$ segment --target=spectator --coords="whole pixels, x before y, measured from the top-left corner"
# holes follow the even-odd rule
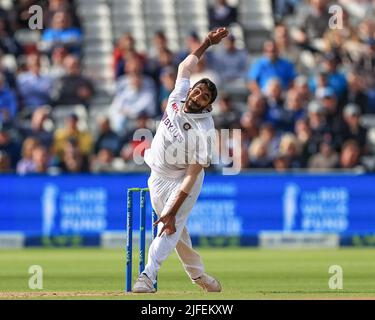
[[[65,75],[66,71],[64,65],[64,60],[67,55],[68,55],[68,51],[62,46],[55,46],[52,50],[51,59],[51,63],[48,69],[48,75],[55,80],[56,79],[60,78]]]
[[[231,33],[224,41],[224,47],[220,50],[214,52],[214,58],[216,70],[220,75],[224,83],[229,84],[234,81],[238,81],[245,84],[246,76],[246,70],[248,66],[248,60],[247,53],[244,49],[240,49],[236,47],[236,41],[235,37]]]
[[[294,134],[290,133],[286,133],[281,136],[279,148],[279,154],[288,158],[289,162],[289,168],[294,168],[292,169],[301,168],[301,161],[300,157],[301,151],[301,147],[296,136]]]
[[[220,75],[213,69],[208,65],[207,61],[207,57],[203,56],[199,61],[190,77],[190,82],[192,86],[197,82],[203,78],[208,78],[215,83],[218,88],[220,88],[222,81]],[[215,102],[213,106],[216,106]]]
[[[17,89],[17,85],[16,78],[14,74],[4,63],[4,55],[2,49],[0,49],[0,73],[2,73],[5,79],[5,84],[10,88],[16,91]]]
[[[345,75],[341,73],[338,69],[340,62],[340,57],[334,52],[329,52],[324,55],[322,64],[323,70],[320,71],[325,75],[326,86],[331,87],[334,91],[336,95],[340,102],[344,100],[347,94],[347,81]],[[313,79],[310,86],[312,92],[315,92],[319,85],[316,80],[317,79]]]
[[[175,58],[173,53],[170,49],[161,48],[158,52],[156,57],[154,58],[149,59],[147,66],[147,73],[154,79],[155,83],[157,83],[159,88],[159,81],[162,69],[166,67],[171,67],[177,70],[177,66],[174,65]]]
[[[177,73],[176,68],[175,68],[171,66],[167,66],[161,70],[160,79],[161,87],[160,85],[159,99],[160,109],[163,113],[164,112],[167,105],[168,99],[170,94],[173,90],[175,86],[176,76],[177,78]]]
[[[277,130],[285,130],[285,117],[284,100],[282,96],[283,93],[280,82],[277,78],[268,80],[267,86],[265,91],[267,104],[268,107],[267,112],[267,120],[273,124]]]
[[[362,53],[358,60],[354,63],[354,67],[358,70],[361,70],[361,74],[365,80],[367,87],[371,88],[375,88],[375,31],[374,34],[371,38],[364,40],[364,48]]]
[[[218,104],[219,106],[219,112],[213,117],[214,119],[215,127],[218,129],[228,129],[239,128],[240,121],[241,115],[235,107],[234,107],[232,102],[229,96],[223,93],[220,97]]]
[[[273,163],[273,168],[274,168],[276,172],[286,172],[291,167],[290,158],[287,156],[279,154],[274,160]]]
[[[40,143],[36,138],[32,137],[29,137],[24,140],[22,147],[22,158],[18,161],[16,170],[18,174],[26,174],[35,170],[35,164],[32,158],[33,152],[33,151],[36,147],[40,145]]]
[[[239,170],[244,169],[249,167],[249,162],[250,164],[248,153],[246,148],[246,144],[242,143],[242,141],[237,141],[239,140],[235,138],[237,137],[233,137],[232,144],[233,142],[233,149],[231,150],[239,150],[235,152],[233,152],[233,160],[231,164],[230,164],[235,170]]]
[[[309,91],[313,94],[315,95],[315,91],[319,88],[329,87],[328,86],[328,74],[326,70],[321,66],[319,66],[316,71],[312,72],[314,73],[309,80]]]
[[[270,79],[267,83],[265,92],[267,104],[270,108],[283,108],[284,104],[284,94],[280,80],[277,78],[272,78],[274,79]]]
[[[366,35],[367,38],[362,40],[365,44],[364,50],[361,56],[358,61],[354,64],[356,69],[360,71],[360,76],[364,79],[367,89],[369,107],[370,112],[373,113],[375,112],[375,23],[373,22],[370,24],[369,22],[368,29],[369,29]]]
[[[366,91],[366,80],[356,71],[353,70],[348,73],[347,77],[348,83],[348,90],[347,94],[346,103],[351,103],[356,104],[359,106],[361,113],[375,113],[375,108],[371,109],[367,92]]]
[[[213,167],[220,170],[232,162],[242,168],[275,168],[278,172],[301,167],[313,170],[327,170],[331,168],[362,168],[361,155],[370,164],[374,157],[367,131],[361,124],[360,116],[375,112],[375,21],[372,16],[373,10],[367,6],[372,0],[339,0],[345,6],[342,29],[329,28],[328,0],[307,0],[307,11],[297,13],[296,29],[280,19],[294,11],[300,0],[273,1],[276,23],[270,40],[264,43],[262,57],[246,68],[247,51],[238,49],[233,35],[228,37],[223,48],[209,52],[197,67],[191,80],[191,84],[203,77],[207,77],[226,89],[213,111],[216,128],[241,128],[241,139],[224,141],[229,156]],[[116,91],[107,117],[98,118],[98,134],[93,145],[91,133],[79,130],[76,117],[72,115],[63,128],[55,131],[48,104],[84,104],[88,107],[94,90],[90,79],[83,76],[79,67],[79,59],[71,55],[80,52],[82,36],[73,0],[23,0],[14,2],[19,27],[28,28],[29,8],[33,3],[44,7],[44,27],[50,29],[42,32],[43,45],[38,46],[42,51],[45,43],[51,62],[46,68],[41,68],[39,55],[33,53],[37,45],[20,47],[13,35],[12,11],[0,10],[0,146],[0,171],[15,170],[18,166],[27,168],[19,171],[37,171],[31,150],[42,145],[45,149],[36,152],[39,172],[52,172],[49,149],[62,172],[113,172],[122,168],[121,162],[126,170],[147,169],[147,166],[137,166],[136,159],[142,158],[144,149],[151,141],[132,139],[137,129],[155,129],[153,125],[165,108],[170,93],[175,87],[176,65],[199,46],[201,42],[197,33],[193,31],[187,35],[184,49],[176,54],[169,50],[166,32],[155,31],[150,58],[136,50],[136,43],[131,33],[124,33],[117,43],[113,55],[113,65],[116,77]],[[229,26],[236,22],[237,8],[231,8],[232,1],[214,1],[210,8],[210,19],[220,21],[219,26]],[[250,91],[247,101],[247,110],[236,109],[237,104],[242,107],[242,92],[237,84],[244,78],[244,84]],[[30,140],[40,142],[27,148]],[[20,140],[24,143],[20,161]],[[51,42],[44,41],[47,34]],[[74,37],[70,48],[70,35]],[[17,66],[17,79],[13,72]],[[91,75],[96,71],[88,69]],[[23,56],[22,51],[30,54]]]
[[[329,140],[328,138],[327,140],[323,140],[320,145],[319,152],[311,157],[308,163],[307,167],[312,170],[327,171],[331,170],[337,167],[339,158],[333,146]]]
[[[300,97],[302,106],[306,109],[309,103],[312,99],[312,94],[309,88],[308,82],[308,78],[304,75],[300,75],[295,79],[294,83],[294,87],[295,89],[298,93]]]
[[[132,55],[136,55],[141,61],[142,65],[147,65],[147,60],[146,56],[140,53],[136,49],[135,44],[135,40],[131,33],[126,32],[122,35],[118,41],[113,53],[113,66],[116,80],[117,79],[125,74],[125,67],[128,56]]]
[[[114,158],[113,149],[103,148],[98,151],[98,152],[92,164],[92,171],[95,173],[109,173],[118,171],[115,165],[114,164]]]
[[[267,106],[265,97],[261,94],[257,93],[253,93],[248,96],[247,103],[248,110],[252,113],[252,115],[257,123],[258,124],[259,124],[264,121],[269,120],[268,117],[267,111]]]
[[[88,160],[86,155],[82,153],[82,149],[79,144],[79,140],[76,138],[70,137],[72,138],[65,139],[63,143],[62,161],[60,163],[60,168],[63,173],[72,173],[89,172],[89,167]]]
[[[23,51],[22,47],[18,42],[13,35],[9,33],[9,31],[7,27],[7,22],[6,18],[2,17],[0,17],[0,48],[5,54],[9,54],[18,57]]]
[[[53,101],[55,105],[70,105],[81,104],[88,108],[90,100],[94,93],[94,89],[92,84],[90,80],[81,74],[80,64],[79,60],[76,56],[72,55],[65,56],[64,62],[65,74],[59,79],[57,79],[54,85],[54,97]]]
[[[314,46],[313,41],[318,39],[322,39],[329,25],[329,21],[331,17],[329,13],[328,6],[328,0],[309,0],[309,4],[306,10],[301,10],[297,16],[297,20],[298,28],[295,33],[294,38],[297,42],[305,48],[315,51],[317,50]]]
[[[142,68],[141,61],[136,56],[132,56],[128,61],[126,65],[126,75],[122,77],[118,80],[116,93],[109,110],[109,114],[111,121],[111,126],[116,133],[123,136],[127,130],[131,130],[132,125],[131,121],[135,120],[141,112],[147,112],[149,116],[154,116],[156,109],[156,90],[154,81],[149,77],[145,75],[142,75]]]
[[[270,159],[275,159],[278,153],[279,142],[280,142],[279,138],[276,134],[276,131],[272,123],[267,122],[263,124],[262,124],[260,128],[259,138],[263,140],[267,146],[267,153]]]
[[[249,111],[244,113],[241,117],[240,121],[242,133],[242,137],[244,142],[244,146],[246,149],[250,145],[251,141],[257,137],[259,133],[259,124],[257,116],[253,113],[253,112]],[[244,153],[248,154],[248,151]]]
[[[249,167],[254,169],[265,168],[271,168],[272,166],[272,162],[268,154],[268,147],[265,141],[258,137],[258,138],[254,139],[251,144],[249,148]]]
[[[301,58],[301,50],[294,42],[291,38],[289,34],[288,26],[283,23],[277,23],[274,29],[274,39],[280,56],[292,62],[296,67],[299,72],[306,71],[307,67],[303,65]]]
[[[264,55],[253,64],[250,68],[248,75],[248,81],[249,79],[248,87],[251,92],[257,92],[264,91],[266,87],[269,80],[274,78],[278,78],[280,80],[283,90],[287,90],[293,83],[294,78],[296,77],[296,73],[293,64],[287,60],[283,58],[279,57],[278,47],[274,41],[266,41],[263,47]]]
[[[140,133],[141,137],[145,131],[149,132],[154,133],[155,129],[153,126],[153,121],[150,121],[151,119],[147,112],[144,112],[140,113],[137,119],[136,119],[134,128],[125,135],[122,136],[122,149],[120,152],[122,156],[124,150],[124,146],[125,146],[130,143],[131,144],[135,147],[136,146],[138,142],[135,140],[139,140],[138,137]],[[150,137],[148,136],[144,136],[140,139],[143,141],[145,139]]]
[[[301,163],[302,167],[306,167],[309,159],[311,155],[315,153],[317,149],[314,143],[310,144],[312,135],[312,131],[307,120],[305,119],[301,119],[296,122],[294,131],[299,143],[301,147]]]
[[[358,144],[355,140],[349,140],[344,143],[344,144],[341,151],[339,163],[338,168],[345,169],[353,169],[362,171],[364,170],[364,166],[362,165],[360,156],[361,156],[360,148]]]
[[[321,104],[316,101],[312,101],[308,107],[308,123],[311,130],[311,134],[310,139],[308,143],[308,149],[311,154],[318,153],[320,144],[324,138],[332,137],[332,133],[327,121],[324,108]]]
[[[285,131],[293,132],[297,121],[306,117],[306,111],[304,108],[301,96],[298,90],[294,89],[290,89],[287,94],[287,98],[286,100],[283,121]]]
[[[50,104],[50,93],[52,86],[52,81],[50,77],[42,75],[40,69],[41,69],[40,56],[36,54],[30,54],[27,58],[27,72],[22,73],[18,75],[17,81],[17,85],[22,99],[23,105],[28,111],[32,111],[41,106]]]
[[[43,33],[41,38],[42,42],[41,47],[43,51],[50,55],[54,46],[59,46],[63,45],[70,53],[75,54],[80,54],[80,50],[82,38],[82,35],[80,29],[76,27],[72,27],[71,22],[71,17],[68,12],[64,11],[56,11],[53,16],[51,23],[51,27],[46,29]]]
[[[11,165],[12,169],[15,169],[17,163],[20,157],[20,146],[17,139],[11,134],[11,129],[0,122],[0,151],[2,151],[6,153],[9,157],[11,162]]]
[[[83,155],[88,156],[92,148],[92,138],[91,134],[87,131],[81,131],[78,127],[78,118],[76,114],[72,114],[67,117],[65,121],[65,125],[63,128],[59,128],[55,131],[53,149],[54,155],[56,155],[59,160],[63,159],[65,142],[72,139],[76,140],[77,146],[79,150]]]
[[[31,122],[27,125],[22,127],[20,131],[24,140],[28,137],[32,137],[38,140],[44,146],[49,150],[52,145],[53,141],[53,124],[50,118],[50,111],[47,107],[42,107],[37,109],[32,113]]]
[[[29,8],[34,5],[39,5],[39,1],[37,0],[18,0],[20,1],[15,1],[14,5],[14,9],[16,17],[16,29],[29,29],[29,21],[32,15],[32,14],[33,13],[29,12]]]
[[[338,101],[336,97],[335,93],[332,88],[328,87],[320,88],[316,91],[316,100],[322,107],[324,111],[327,124],[329,127],[331,132],[336,138],[333,143],[337,146],[341,143],[339,141],[337,138],[340,136],[343,124],[343,120],[341,114],[338,104]]]
[[[10,34],[15,31],[15,22],[14,24],[15,14],[14,7],[11,9],[5,9],[3,5],[1,3],[0,6],[0,19],[2,19],[5,21],[6,31]]]
[[[97,122],[99,129],[99,134],[95,142],[94,147],[94,151],[97,155],[101,149],[106,149],[112,152],[114,156],[117,156],[119,153],[121,145],[121,140],[119,136],[113,131],[110,125],[110,120],[106,117],[102,116],[97,118]]]
[[[371,0],[338,0],[339,4],[343,6],[350,14],[352,17],[358,21],[362,21],[368,17],[373,17],[374,15],[374,8],[373,1]]]
[[[248,155],[248,151],[243,142],[241,138],[241,133],[238,133],[232,130],[224,132],[217,131],[217,140],[215,144],[215,148],[213,158],[211,169],[218,171],[229,167],[235,170],[237,169],[240,170],[244,168],[248,167],[249,163]]]
[[[50,161],[50,155],[49,155],[47,150],[44,146],[40,145],[38,145],[33,149],[32,154],[32,159],[34,166],[29,170],[31,171],[26,171],[25,174],[30,173],[44,174],[48,173],[50,168],[51,168]]]
[[[329,52],[337,50],[344,63],[350,64],[358,56],[360,49],[359,42],[359,38],[357,32],[357,28],[354,27],[346,10],[343,10],[342,15],[342,28],[330,28],[325,32],[324,37],[324,45],[325,51]]]
[[[152,59],[156,59],[163,50],[169,50],[168,45],[168,41],[164,31],[160,30],[159,30],[154,33],[152,44],[153,43],[152,47],[150,49],[149,54],[149,58]]]
[[[0,174],[6,173],[10,173],[12,172],[11,163],[10,159],[7,153],[3,151],[0,151]]]
[[[215,3],[209,7],[208,11],[209,21],[209,28],[212,30],[221,27],[228,27],[233,23],[237,23],[237,8],[233,7],[228,4],[226,0],[215,0]]]
[[[77,15],[76,16],[74,5],[71,3],[74,1],[64,0],[49,0],[48,3],[48,7],[44,9],[45,14],[44,17],[44,21],[47,28],[51,27],[54,14],[57,12],[62,11],[67,12],[71,18],[72,22],[72,25],[77,28],[80,28],[80,21]]]
[[[349,104],[345,106],[343,112],[343,116],[344,121],[343,128],[341,134],[342,142],[349,140],[355,140],[358,144],[360,148],[362,153],[366,153],[367,151],[366,145],[367,141],[367,130],[361,125],[359,120],[361,113],[359,106],[354,104]]]
[[[273,11],[274,19],[276,22],[280,21],[286,16],[294,13],[295,11],[295,7],[299,4],[301,0],[272,0],[272,7]]]
[[[14,120],[18,111],[18,103],[15,92],[12,89],[8,88],[5,82],[5,78],[3,74],[1,72],[0,75],[0,122],[4,123],[5,124],[12,123]]]
[[[151,146],[151,141],[148,136],[144,136],[139,139],[134,139],[134,134],[137,133],[141,134],[143,133],[137,130],[147,130],[148,132],[152,129],[149,124],[150,119],[147,113],[141,113],[136,122],[136,126],[134,130],[124,137],[124,143],[120,153],[121,157],[124,161],[128,170],[143,169],[143,170],[148,168],[146,164],[143,160],[145,150]]]
[[[357,30],[358,36],[361,42],[363,42],[363,43],[370,39],[374,38],[375,28],[375,22],[372,16],[360,21],[357,27]]]

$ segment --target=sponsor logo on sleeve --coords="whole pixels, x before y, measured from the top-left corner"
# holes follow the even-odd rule
[[[173,103],[172,106],[172,110],[176,111],[174,112],[179,112],[179,109],[176,103]]]

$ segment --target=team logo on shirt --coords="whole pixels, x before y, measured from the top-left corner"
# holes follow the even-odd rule
[[[179,110],[179,109],[176,103],[173,103],[172,105],[172,109],[176,112],[180,111]]]
[[[191,129],[191,125],[189,123],[185,123],[183,126],[184,130],[188,130]]]

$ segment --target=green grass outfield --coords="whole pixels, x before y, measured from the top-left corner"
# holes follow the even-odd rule
[[[5,250],[0,251],[0,299],[28,298],[39,299],[178,299],[330,299],[375,298],[375,249],[368,248],[299,250],[273,250],[249,248],[198,248],[204,260],[207,271],[222,281],[223,293],[207,294],[202,292],[200,288],[191,283],[185,273],[175,253],[173,253],[163,265],[159,275],[159,291],[155,294],[145,295],[123,294],[125,261],[123,250],[112,250],[95,248],[69,249],[39,249]],[[331,265],[339,265],[343,268],[344,290],[331,290],[328,286],[329,275],[328,270]],[[29,276],[28,270],[31,265],[40,265],[43,269],[43,290],[29,290],[28,285]],[[137,258],[134,254],[134,264],[136,268]]]

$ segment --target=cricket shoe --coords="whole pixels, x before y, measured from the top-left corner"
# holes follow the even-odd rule
[[[138,278],[135,284],[134,284],[132,292],[135,293],[155,293],[156,291],[152,281],[146,274],[142,273]]]
[[[209,292],[221,292],[222,288],[220,282],[213,277],[205,273],[202,276],[196,279],[192,280],[194,282],[193,283],[197,284],[201,287],[202,287],[204,291]]]

